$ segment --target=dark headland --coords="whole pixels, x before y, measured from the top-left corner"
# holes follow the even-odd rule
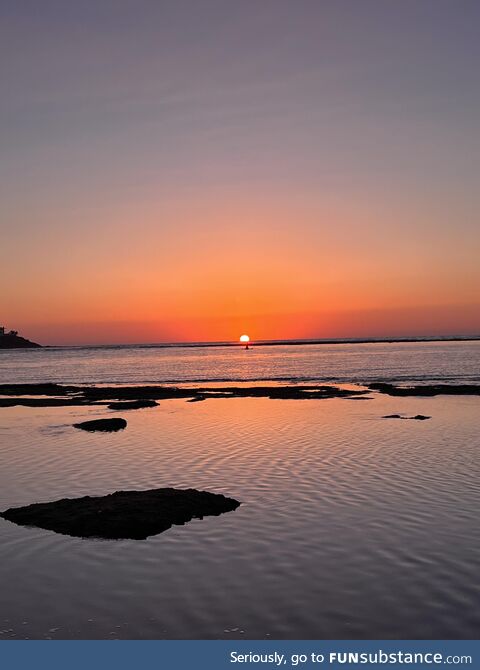
[[[5,332],[4,328],[0,326],[0,349],[30,348],[37,348],[41,347],[41,345],[19,336],[17,331],[13,331]]]

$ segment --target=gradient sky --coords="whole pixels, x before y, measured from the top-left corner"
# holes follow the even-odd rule
[[[234,340],[243,332],[263,339],[480,333],[480,78],[480,3],[476,0],[107,0],[63,1],[3,0],[0,4],[0,323],[42,343],[81,343]]]

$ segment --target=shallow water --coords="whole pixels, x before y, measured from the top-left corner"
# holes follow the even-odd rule
[[[86,434],[70,427],[75,421],[118,414],[100,408],[13,408],[0,410],[0,509],[67,496],[100,495],[120,489],[165,487],[194,487],[233,496],[243,503],[235,512],[191,522],[144,541],[98,541],[73,538],[37,529],[23,528],[0,519],[0,638],[40,638],[476,638],[480,625],[478,566],[480,562],[480,446],[479,397],[395,398],[375,394],[373,400],[323,400],[215,399],[193,404],[177,400],[164,401],[156,408],[125,413],[128,429],[116,434]],[[422,422],[381,419],[391,413],[432,415],[432,420]]]

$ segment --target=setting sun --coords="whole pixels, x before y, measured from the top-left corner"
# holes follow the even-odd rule
[[[249,343],[250,341],[250,337],[247,335],[245,334],[240,336],[240,342],[243,343]]]

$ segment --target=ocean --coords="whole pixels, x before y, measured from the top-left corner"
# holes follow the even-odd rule
[[[373,392],[364,400],[348,398],[311,399],[219,398],[193,403],[180,399],[162,400],[155,408],[120,412],[101,406],[0,408],[0,510],[32,503],[124,490],[168,487],[201,489],[234,497],[242,503],[236,511],[193,521],[142,541],[83,539],[0,521],[0,639],[206,639],[477,638],[480,627],[478,568],[480,561],[480,396],[394,397]],[[362,385],[371,381],[473,383],[480,381],[480,342],[441,342],[437,343],[390,343],[253,347],[248,351],[233,347],[139,347],[55,348],[0,352],[0,383],[59,382],[82,384],[201,383],[284,381],[312,381]],[[128,428],[117,433],[86,433],[72,427],[77,421],[114,416],[127,418]],[[396,413],[406,416],[421,414],[432,417],[426,421],[383,419]]]
[[[119,383],[125,384],[218,381],[331,381],[336,382],[407,381],[423,382],[427,381],[466,382],[480,381],[480,340],[474,341],[418,342],[315,344],[309,345],[281,344],[273,346],[258,346],[253,344],[248,351],[239,346],[194,346],[136,345],[89,347],[52,347],[37,349],[0,350],[0,383],[36,383],[53,382],[82,384]]]

